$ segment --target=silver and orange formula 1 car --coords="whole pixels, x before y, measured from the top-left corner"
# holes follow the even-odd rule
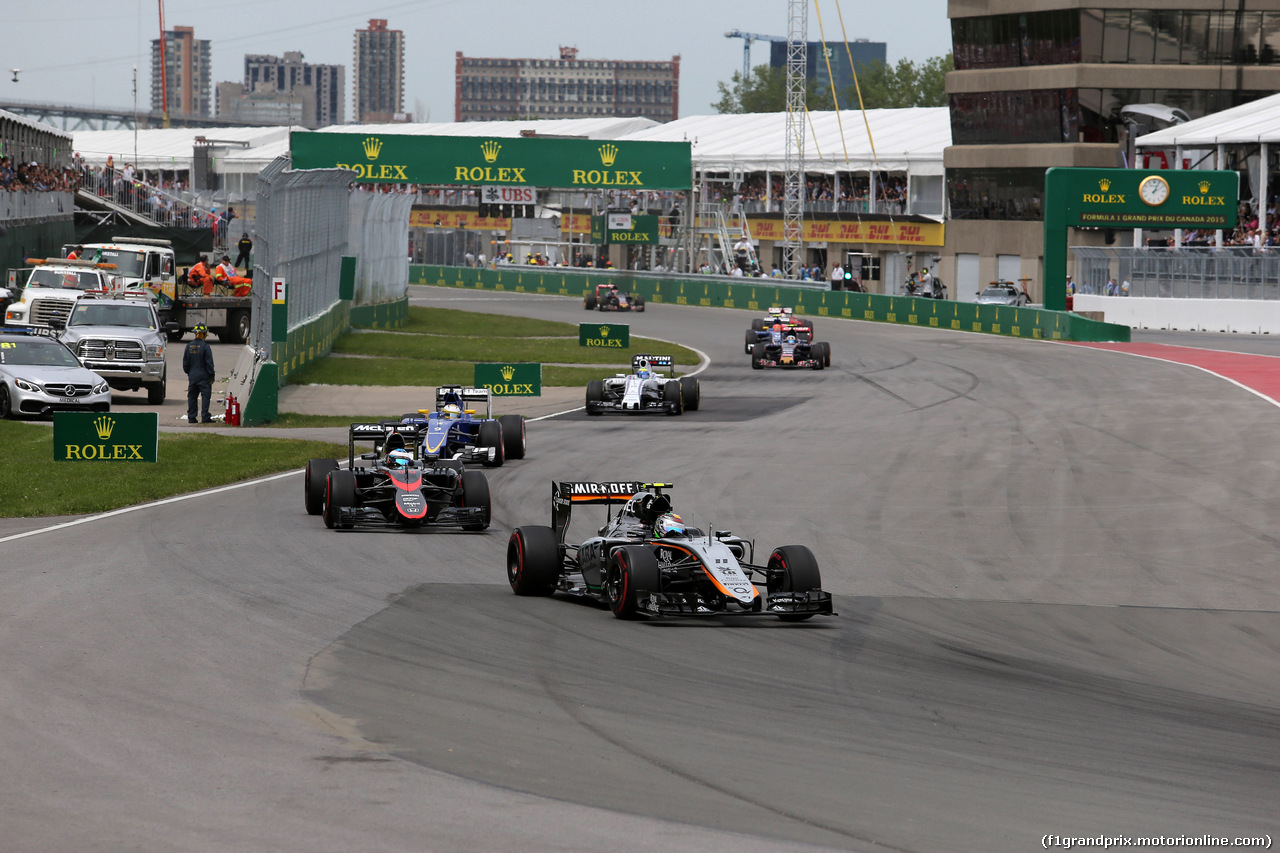
[[[512,531],[507,550],[507,575],[512,590],[519,596],[551,595],[557,592],[604,602],[618,618],[682,616],[770,615],[785,621],[802,621],[817,615],[833,615],[832,596],[821,589],[820,571],[813,553],[804,545],[786,545],[774,549],[764,564],[754,564],[754,542],[727,532],[686,527],[673,512],[668,490],[672,484],[628,482],[552,482],[552,526],[521,526]],[[605,504],[607,520],[596,534],[575,545],[565,542],[574,506]]]

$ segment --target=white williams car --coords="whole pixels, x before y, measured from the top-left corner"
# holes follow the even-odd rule
[[[667,355],[659,356],[646,354],[632,357],[632,374],[618,374],[611,378],[589,381],[586,390],[586,411],[588,415],[597,416],[610,411],[631,413],[650,412],[663,412],[670,415],[680,415],[684,410],[695,411],[700,407],[700,384],[696,377],[674,378],[674,357]],[[666,368],[670,375],[664,376],[657,370]]]
[[[48,415],[56,411],[109,411],[111,399],[109,386],[104,378],[85,368],[71,351],[59,341],[44,336],[6,332],[0,328],[0,418]]]

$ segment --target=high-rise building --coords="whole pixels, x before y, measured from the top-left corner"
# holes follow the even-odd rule
[[[456,53],[455,121],[484,121],[513,119],[578,118],[596,116],[643,116],[663,123],[678,117],[680,56],[675,56],[669,61],[636,61],[577,59],[577,49],[562,46],[559,59],[478,58]]]
[[[836,92],[842,98],[854,85],[853,69],[859,69],[874,62],[886,63],[887,43],[860,39],[852,42],[841,42],[827,43],[825,49],[822,42],[807,41],[806,58],[806,78],[815,82],[819,91],[826,91],[829,85],[828,62],[830,63],[830,78],[834,80]],[[771,41],[770,47],[770,67],[786,71],[787,43],[785,39]],[[848,106],[842,102],[841,107]]]
[[[353,116],[356,123],[378,123],[407,120],[403,108],[404,35],[402,31],[388,29],[386,19],[370,19],[368,28],[355,31],[353,86]]]
[[[1280,91],[1280,7],[1224,7],[1216,0],[1183,0],[1173,8],[1146,0],[1111,0],[1096,7],[1059,0],[949,0],[955,71],[946,76],[953,144],[944,153],[949,214],[944,253],[955,259],[954,281],[1026,277],[1042,283],[1044,188],[1047,167],[1131,167],[1126,144],[1128,137],[1150,130],[1160,115],[1194,119]],[[1072,245],[1101,244],[1119,235],[1081,229],[1072,233]]]
[[[252,100],[264,104],[270,95],[286,101],[294,98],[306,101],[302,114],[302,123],[309,127],[320,127],[344,123],[344,84],[345,70],[343,66],[305,63],[301,52],[289,51],[282,57],[266,55],[245,55],[243,94],[253,96]]]
[[[210,41],[195,39],[192,27],[176,26],[164,33],[165,56],[162,76],[161,39],[151,40],[152,79],[151,84],[151,110],[156,113],[163,112],[166,98],[168,115],[208,117],[212,116],[211,55]]]

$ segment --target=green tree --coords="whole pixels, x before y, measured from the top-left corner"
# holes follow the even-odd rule
[[[954,68],[951,53],[941,57],[933,57],[918,65],[904,58],[892,67],[880,61],[858,66],[857,80],[862,96],[862,106],[867,109],[946,106],[945,75]],[[786,74],[784,69],[762,65],[754,67],[745,83],[740,72],[735,72],[728,84],[720,81],[717,85],[720,99],[711,106],[721,114],[784,112],[786,107]],[[807,84],[806,104],[810,110],[824,110],[833,108],[829,94],[814,79]],[[839,96],[841,109],[859,109],[859,100],[853,86]]]
[[[785,112],[786,106],[786,70],[762,64],[754,68],[745,83],[740,72],[735,72],[728,84],[722,81],[717,83],[720,99],[711,105],[720,114],[767,113]],[[806,101],[809,109],[831,109],[830,100],[824,93],[818,93],[816,82],[809,80],[806,87]]]
[[[954,69],[952,54],[941,57],[933,57],[918,65],[907,59],[902,59],[893,67],[878,61],[859,68],[857,76],[857,89],[861,90],[862,106],[867,109],[947,106],[948,102],[945,87],[945,74]],[[841,107],[856,109],[859,103],[855,87],[850,87],[841,96]]]

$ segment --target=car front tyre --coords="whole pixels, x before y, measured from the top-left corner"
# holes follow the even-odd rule
[[[0,383],[0,420],[7,419],[13,417],[12,404],[8,387],[5,383]]]
[[[782,592],[805,592],[821,589],[821,577],[817,561],[810,549],[802,545],[788,545],[776,548],[770,556],[767,566],[768,577],[767,588],[769,593]],[[814,613],[786,613],[778,615],[780,620],[786,622],[797,622],[806,620],[812,617]]]
[[[659,593],[661,584],[661,574],[656,557],[652,550],[642,546],[624,546],[614,551],[610,558],[605,585],[606,596],[611,610],[617,618],[629,620],[638,618],[643,615],[637,606],[637,597],[640,592]]]
[[[489,485],[483,472],[474,470],[467,471],[463,470],[461,478],[462,484],[462,506],[469,508],[479,507],[483,509],[483,521],[462,525],[463,529],[469,531],[482,531],[489,526],[491,519],[491,501]]]
[[[327,477],[330,472],[338,469],[338,463],[331,459],[312,459],[307,462],[304,478],[304,504],[308,515],[319,515],[323,510],[325,502]]]

